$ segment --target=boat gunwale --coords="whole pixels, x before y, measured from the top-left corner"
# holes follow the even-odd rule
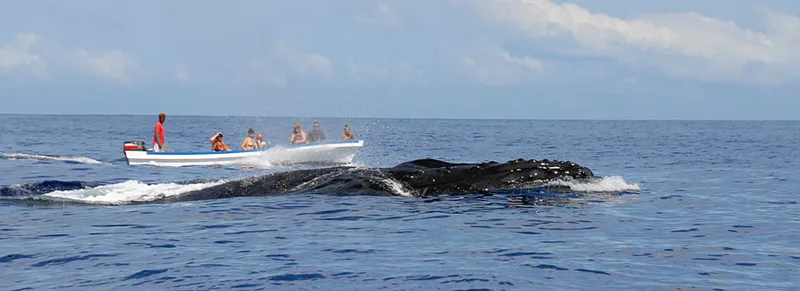
[[[126,151],[126,157],[128,152],[143,152],[147,155],[159,156],[182,155],[226,155],[249,153],[262,153],[275,148],[295,149],[296,148],[313,147],[332,145],[339,147],[338,145],[348,145],[352,144],[361,146],[363,144],[363,140],[349,140],[345,141],[336,141],[317,143],[290,145],[286,147],[269,147],[264,149],[244,150],[220,151],[187,152],[164,152],[142,151]]]

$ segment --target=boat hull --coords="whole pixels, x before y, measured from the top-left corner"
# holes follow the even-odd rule
[[[351,163],[357,153],[363,146],[363,140],[345,141],[271,147],[265,150],[214,152],[157,152],[137,150],[124,150],[128,165],[185,166],[201,166],[247,164],[289,165],[294,164],[346,164]]]

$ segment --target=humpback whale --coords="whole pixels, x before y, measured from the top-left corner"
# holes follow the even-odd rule
[[[144,200],[126,201],[112,204],[138,204],[165,203],[228,198],[235,197],[304,194],[410,196],[423,198],[446,195],[483,195],[506,191],[537,189],[556,180],[589,180],[595,177],[590,169],[568,161],[534,160],[521,159],[500,163],[494,161],[478,163],[454,163],[433,159],[418,159],[386,168],[368,168],[352,166],[339,166],[276,172],[220,183],[212,186],[171,196],[155,195]],[[16,201],[24,203],[44,203],[53,202],[83,204],[91,203],[43,195],[55,191],[67,191],[94,188],[103,185],[99,183],[72,181],[45,181],[26,185],[0,186],[0,197],[4,201]],[[547,191],[560,190],[558,186],[553,189],[547,185]],[[190,184],[191,182],[178,182],[178,184]]]
[[[502,163],[492,161],[481,163],[453,163],[432,159],[420,159],[399,164],[389,168],[363,168],[346,166],[279,172],[232,181],[202,189],[140,203],[152,203],[175,202],[216,199],[234,197],[280,195],[303,193],[334,193],[342,195],[398,195],[398,187],[407,195],[418,197],[441,195],[480,194],[498,190],[517,190],[541,186],[550,181],[560,179],[564,180],[587,179],[594,177],[590,169],[568,161],[532,160],[517,159]]]

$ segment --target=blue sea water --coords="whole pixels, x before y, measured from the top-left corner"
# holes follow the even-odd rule
[[[800,121],[597,121],[340,119],[320,118],[329,138],[336,138],[347,123],[365,143],[354,164],[364,167],[384,167],[419,158],[433,158],[459,162],[502,161],[520,158],[569,160],[592,169],[602,180],[594,183],[570,185],[582,195],[557,205],[529,205],[504,196],[447,197],[440,200],[409,197],[314,195],[250,197],[151,205],[31,205],[12,199],[0,199],[0,289],[5,290],[308,290],[441,290],[800,290],[800,210],[798,206]],[[123,140],[142,140],[150,144],[155,116],[86,116],[0,115],[0,186],[11,187],[51,180],[102,183],[102,187],[46,194],[86,201],[120,202],[160,194],[175,194],[212,183],[296,168],[264,167],[197,167],[169,168],[126,165],[122,152]],[[231,146],[237,145],[251,126],[273,144],[286,144],[295,118],[167,116],[167,145],[176,150],[206,150],[209,136],[222,130]],[[313,119],[300,118],[306,128]]]

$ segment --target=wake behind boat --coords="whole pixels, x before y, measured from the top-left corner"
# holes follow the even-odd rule
[[[227,165],[247,163],[252,161],[268,163],[274,165],[309,164],[350,164],[357,153],[363,146],[363,140],[345,140],[305,144],[300,144],[281,146],[273,146],[265,149],[249,150],[217,151],[191,152],[156,152],[145,147],[145,143],[141,141],[124,141],[124,154],[129,165],[187,166]]]

